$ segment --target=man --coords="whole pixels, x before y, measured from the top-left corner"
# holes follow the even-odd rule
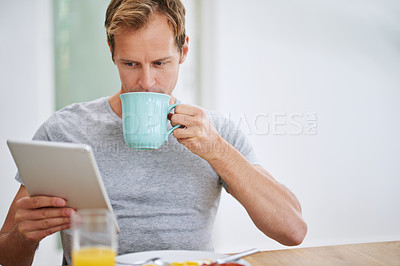
[[[222,186],[244,206],[256,226],[268,236],[286,245],[296,245],[301,243],[308,229],[302,218],[300,204],[290,191],[273,179],[269,173],[256,163],[254,152],[242,133],[236,130],[218,114],[206,111],[191,105],[179,104],[170,116],[171,125],[182,125],[161,149],[153,151],[134,151],[124,144],[122,130],[120,94],[128,92],[148,91],[171,95],[176,84],[180,65],[184,62],[188,52],[188,38],[185,34],[184,21],[185,10],[180,0],[112,0],[106,14],[107,38],[113,60],[118,68],[122,87],[115,95],[86,103],[73,104],[57,112],[39,128],[33,139],[53,141],[84,143],[92,146],[102,176],[121,229],[119,236],[119,254],[147,250],[174,249],[212,250],[211,232]],[[63,199],[55,197],[30,197],[17,174],[17,180],[21,182],[21,186],[12,203],[0,236],[0,265],[31,265],[38,243],[48,235],[61,231],[65,262],[71,265],[69,222],[73,209],[67,207]],[[177,101],[172,96],[170,104]]]

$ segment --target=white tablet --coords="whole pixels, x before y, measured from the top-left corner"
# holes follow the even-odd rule
[[[113,211],[92,151],[89,145],[81,144],[65,143],[41,141],[20,141],[8,140],[7,143],[18,169],[20,175],[29,195],[34,196],[40,195],[55,196],[63,198],[67,201],[67,206],[77,209],[101,208],[108,209],[112,214]],[[115,223],[118,233],[119,229],[114,214]]]

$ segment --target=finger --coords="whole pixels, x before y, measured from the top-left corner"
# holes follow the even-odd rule
[[[195,125],[199,125],[199,119],[198,119],[195,117],[183,114],[173,114],[171,117],[171,124],[172,126],[179,125],[185,126],[187,127]]]
[[[57,197],[39,196],[36,196],[32,197],[25,197],[20,199],[16,202],[17,208],[22,209],[35,209],[47,207],[63,207],[66,205],[66,201],[64,199]]]
[[[26,221],[19,224],[18,228],[20,232],[26,235],[27,233],[35,231],[46,230],[52,228],[58,227],[65,224],[70,224],[71,220],[69,217],[60,217],[56,218],[53,218],[40,220],[30,221]]]
[[[24,233],[25,238],[26,238],[33,241],[39,241],[48,236],[63,230],[70,228],[70,224],[68,223],[69,224],[64,224],[54,227],[43,230],[34,231],[28,232],[25,234]]]
[[[197,129],[199,128],[192,127],[190,128],[178,128],[173,131],[173,134],[175,138],[180,139],[191,138],[196,137],[201,135],[201,130]]]
[[[15,217],[16,221],[33,220],[39,220],[52,218],[61,217],[69,217],[74,213],[74,209],[70,208],[39,208],[41,209],[27,210],[17,211],[15,215]]]
[[[180,104],[175,107],[175,114],[184,114],[193,116],[196,115],[203,114],[204,112],[201,108],[190,105],[184,104]]]

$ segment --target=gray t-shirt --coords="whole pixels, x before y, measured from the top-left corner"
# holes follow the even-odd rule
[[[83,143],[91,146],[119,225],[121,230],[118,236],[118,253],[123,254],[140,251],[173,249],[196,250],[214,250],[211,236],[215,215],[219,204],[221,188],[224,182],[207,162],[191,152],[171,135],[168,141],[159,150],[145,151],[136,151],[127,147],[123,140],[122,120],[112,110],[107,96],[90,102],[73,104],[62,109],[53,114],[38,130],[33,139],[60,142]],[[252,148],[245,136],[234,124],[215,112],[205,111],[222,137],[230,143],[244,155],[252,164],[257,162]],[[64,230],[61,234],[66,262],[70,265],[71,239],[71,230]],[[16,179],[22,183],[18,173]]]

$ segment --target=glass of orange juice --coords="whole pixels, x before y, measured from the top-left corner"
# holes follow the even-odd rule
[[[117,251],[116,229],[113,222],[113,217],[111,213],[105,209],[86,209],[84,210],[78,210],[72,217],[72,230],[73,234],[72,261],[72,266],[115,266],[115,258]]]

